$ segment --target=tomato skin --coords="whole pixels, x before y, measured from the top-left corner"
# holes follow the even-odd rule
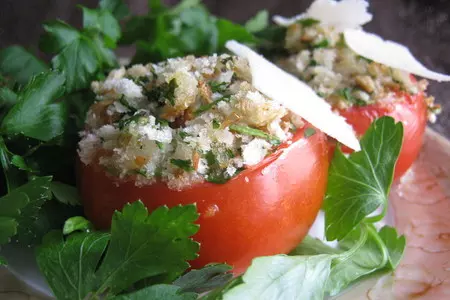
[[[165,184],[160,182],[144,187],[136,187],[132,181],[122,182],[112,179],[97,165],[82,165],[80,169],[80,189],[86,215],[98,228],[109,228],[113,211],[122,208],[125,203],[141,199],[150,211],[161,205],[173,206],[179,204],[196,203],[200,216],[197,222],[200,226],[200,230],[193,238],[201,244],[199,258],[191,262],[192,268],[199,268],[210,262],[226,262],[234,267],[234,274],[241,274],[250,264],[252,259],[258,256],[271,255],[289,252],[304,238],[317,215],[322,203],[326,188],[328,165],[328,147],[326,135],[317,130],[313,136],[304,139],[304,130],[298,130],[291,145],[283,145],[273,154],[257,165],[243,171],[225,184],[202,183],[181,191],[169,190]]]
[[[354,129],[358,136],[362,136],[370,126],[375,119],[385,116],[391,116],[398,122],[402,122],[404,129],[404,136],[403,143],[394,174],[394,179],[398,179],[406,172],[416,159],[420,151],[427,122],[427,107],[424,99],[425,95],[421,92],[415,95],[411,95],[404,92],[398,92],[374,104],[365,106],[354,106],[350,108],[338,111]],[[344,152],[351,152],[347,149],[343,148]]]

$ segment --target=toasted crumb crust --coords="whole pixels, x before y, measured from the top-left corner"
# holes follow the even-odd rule
[[[157,179],[167,183],[170,188],[179,190],[198,182],[206,181],[223,183],[237,174],[244,168],[258,163],[275,150],[280,143],[292,137],[292,132],[304,124],[302,120],[252,87],[248,62],[242,58],[225,55],[196,58],[192,56],[170,59],[159,64],[135,65],[127,69],[123,68],[112,71],[104,81],[91,83],[97,102],[90,108],[86,121],[86,130],[81,133],[82,139],[79,144],[79,156],[84,164],[99,163],[110,175],[124,179],[132,178],[137,185],[152,184]]]

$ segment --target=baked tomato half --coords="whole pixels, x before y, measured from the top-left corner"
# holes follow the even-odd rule
[[[305,137],[304,130],[310,126],[297,131],[289,142],[282,145],[272,154],[256,165],[246,169],[224,184],[200,183],[179,191],[169,189],[165,183],[159,182],[138,188],[132,180],[123,181],[109,177],[98,164],[80,165],[80,187],[86,216],[99,228],[109,228],[113,211],[121,209],[127,202],[142,200],[150,211],[162,205],[172,206],[196,203],[200,216],[197,222],[200,226],[200,230],[194,237],[201,245],[198,259],[192,261],[192,267],[198,268],[212,262],[224,262],[233,266],[235,274],[242,273],[250,264],[253,257],[290,252],[304,238],[317,215],[322,203],[326,188],[327,176],[329,162],[327,138],[322,132],[317,131],[313,136]]]
[[[395,170],[394,179],[400,178],[411,166],[417,157],[420,151],[427,122],[427,106],[425,100],[425,96],[423,92],[414,95],[401,91],[397,91],[383,99],[379,100],[374,104],[370,104],[366,106],[355,106],[345,109],[338,109],[338,111],[354,129],[358,136],[362,136],[370,126],[375,119],[385,116],[393,117],[398,122],[402,122],[404,129],[404,137],[402,146]],[[343,148],[346,153],[351,150]]]

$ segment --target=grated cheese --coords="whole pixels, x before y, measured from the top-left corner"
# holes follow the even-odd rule
[[[315,0],[305,13],[290,18],[286,18],[281,16],[274,16],[274,22],[282,26],[288,26],[293,24],[302,19],[311,18],[319,21],[326,25],[333,26],[339,29],[353,28],[357,28],[371,21],[373,17],[368,11],[369,3],[365,0],[343,0],[339,1],[331,0]]]
[[[429,70],[414,57],[408,48],[398,43],[392,41],[384,40],[377,35],[360,30],[348,29],[344,31],[345,40],[348,46],[354,51],[360,55],[390,67],[398,69],[429,79],[439,81],[450,81],[450,75],[446,75]]]

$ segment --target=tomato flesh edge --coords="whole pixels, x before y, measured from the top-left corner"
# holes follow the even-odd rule
[[[281,145],[278,150],[259,164],[243,171],[225,184],[200,183],[181,191],[170,190],[165,183],[159,182],[145,187],[136,187],[132,181],[121,181],[107,176],[101,167],[95,164],[81,165],[79,172],[79,182],[85,213],[97,228],[109,228],[113,212],[122,208],[124,204],[141,199],[150,211],[162,205],[172,206],[196,203],[200,216],[196,223],[200,225],[200,230],[193,238],[201,244],[199,256],[196,260],[190,262],[193,268],[199,268],[211,262],[228,263],[234,267],[233,272],[239,274],[245,271],[254,257],[287,253],[301,242],[315,219],[321,206],[326,188],[328,167],[329,163],[327,137],[317,129],[314,135],[304,138],[304,128],[297,131],[292,140],[292,144]]]

